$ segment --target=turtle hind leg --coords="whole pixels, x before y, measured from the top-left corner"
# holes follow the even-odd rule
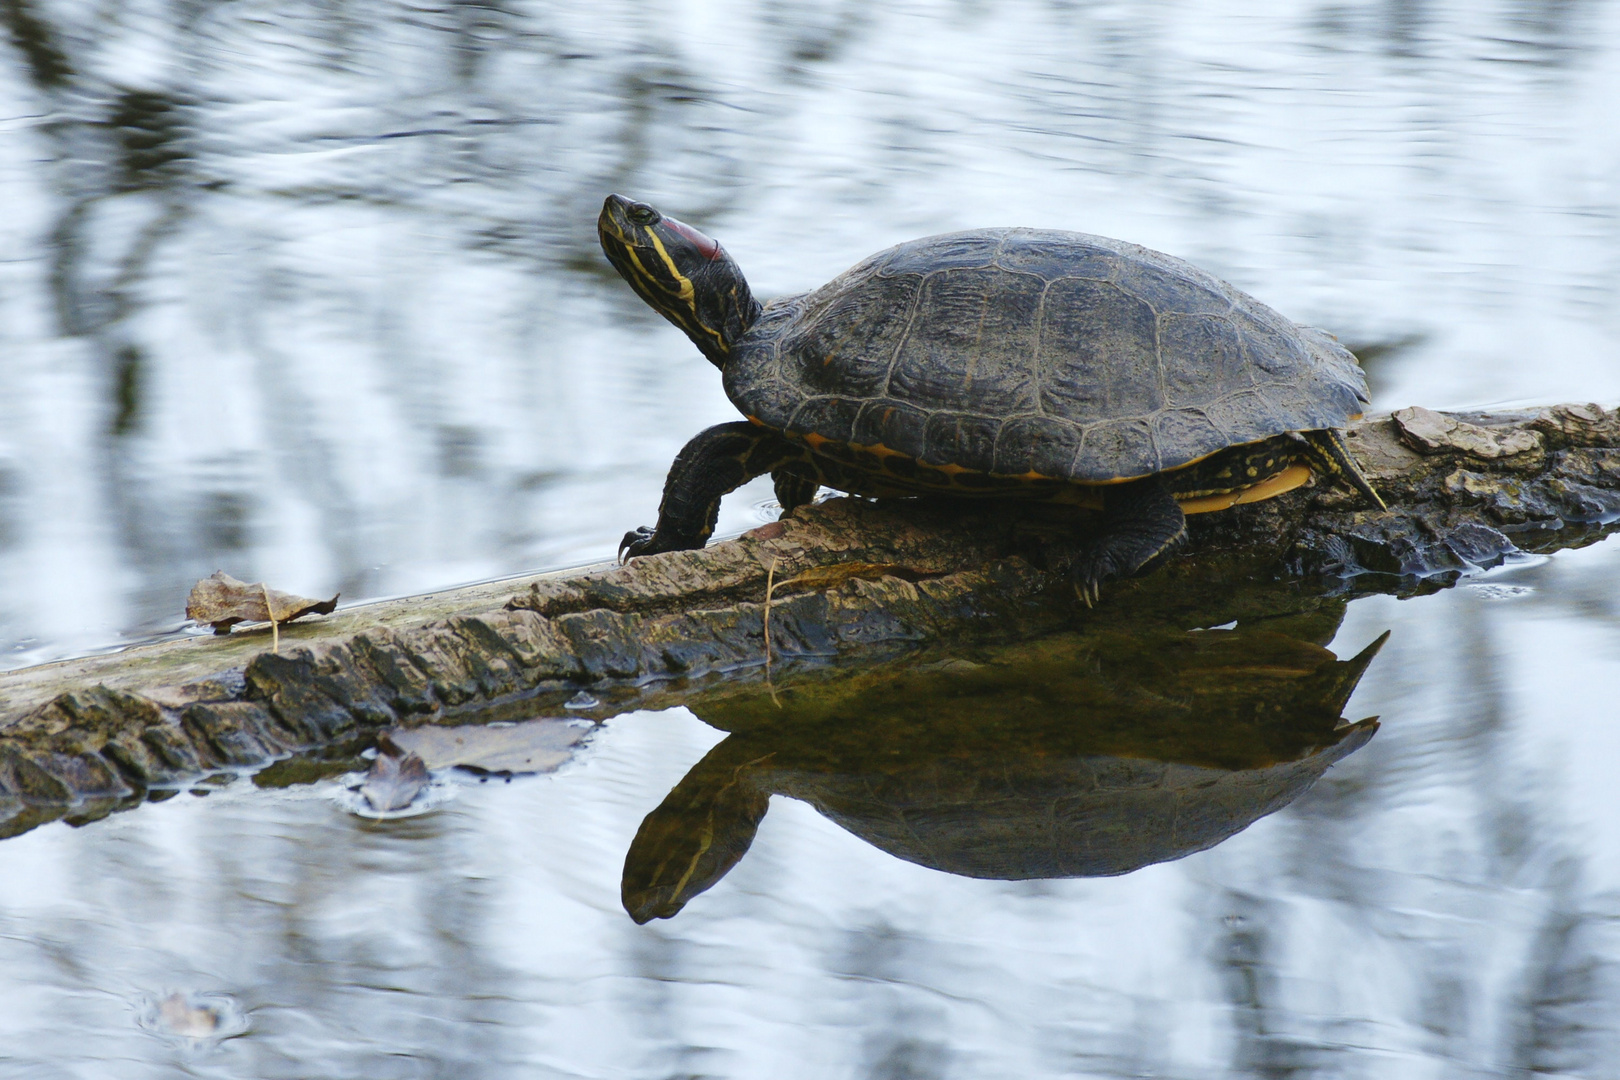
[[[1108,581],[1133,575],[1172,550],[1185,538],[1185,514],[1160,477],[1151,477],[1103,488],[1103,527],[1081,552],[1072,572],[1082,596],[1089,604],[1097,599],[1101,585]]]
[[[620,560],[669,551],[702,548],[714,530],[722,497],[755,477],[804,457],[804,450],[777,433],[747,422],[733,422],[708,428],[688,442],[675,459],[667,478],[655,528],[642,527],[626,534],[620,545]]]
[[[1387,510],[1387,505],[1362,472],[1339,430],[1325,429],[1305,432],[1306,456],[1312,468],[1353,488],[1365,496],[1381,510]]]

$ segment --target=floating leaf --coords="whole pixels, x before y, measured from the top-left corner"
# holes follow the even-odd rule
[[[377,755],[358,791],[375,812],[390,812],[406,808],[431,781],[428,767],[419,755],[401,747],[391,740],[388,733],[382,733],[377,741]]]
[[[169,1033],[183,1038],[201,1039],[215,1034],[220,1025],[220,1016],[217,1010],[205,1003],[198,1003],[176,991],[158,1005],[158,1022]]]
[[[247,1027],[246,1018],[237,1002],[228,995],[215,992],[192,992],[175,990],[160,998],[155,995],[144,999],[135,1020],[138,1024],[151,1033],[194,1050],[244,1032]]]
[[[430,768],[462,767],[482,772],[515,774],[552,772],[569,760],[592,728],[565,719],[547,718],[507,725],[445,727],[430,725],[406,729],[392,729],[383,735],[397,747],[418,757]]]
[[[211,624],[217,634],[229,633],[230,625],[243,621],[285,623],[309,614],[329,614],[336,608],[337,594],[329,600],[318,601],[269,588],[262,583],[245,583],[217,570],[213,575],[198,582],[192,589],[187,601],[186,616],[194,621]]]

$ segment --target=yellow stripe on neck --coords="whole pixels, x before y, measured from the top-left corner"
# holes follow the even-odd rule
[[[647,235],[654,245],[659,256],[669,271],[680,284],[679,298],[690,306],[695,307],[694,297],[695,293],[693,284],[685,275],[681,274],[656,233],[648,231]]]
[[[678,299],[686,305],[687,310],[692,316],[689,322],[724,345],[723,335],[718,331],[708,326],[698,319],[695,301],[695,289],[691,280],[680,272],[656,233],[648,231],[647,235],[653,244],[660,259],[679,284]],[[635,248],[630,248],[631,253],[643,275],[650,280],[658,280],[655,276],[648,273]]]

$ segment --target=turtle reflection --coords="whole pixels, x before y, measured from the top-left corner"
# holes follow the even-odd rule
[[[1004,880],[1117,875],[1211,847],[1299,797],[1328,767],[1365,744],[1378,728],[1375,717],[1349,724],[1339,714],[1388,633],[1345,662],[1313,643],[1279,633],[1238,629],[1109,637],[1066,635],[951,660],[808,678],[770,690],[756,686],[697,697],[687,703],[704,721],[732,733],[706,755],[644,820],[627,855],[622,884],[623,905],[637,923],[674,916],[691,899],[720,880],[744,855],[774,793],[801,799],[852,833],[898,858],[955,874]]]

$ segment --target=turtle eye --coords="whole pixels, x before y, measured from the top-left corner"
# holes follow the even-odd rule
[[[626,213],[630,221],[638,225],[649,226],[658,222],[660,215],[654,208],[643,204],[638,204],[631,207]]]

